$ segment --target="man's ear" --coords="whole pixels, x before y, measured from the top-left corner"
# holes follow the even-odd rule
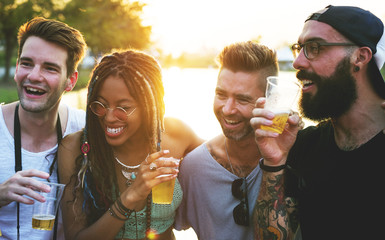
[[[15,71],[14,78],[15,83],[16,81],[16,76],[18,71],[19,63],[18,65],[19,61],[18,62],[19,58],[18,60],[17,58]]]
[[[357,58],[355,60],[355,64],[362,67],[363,66],[368,64],[372,58],[373,56],[371,49],[368,47],[361,47],[358,49],[357,56],[356,54]]]
[[[67,79],[67,85],[65,89],[65,91],[69,92],[70,91],[73,89],[78,79],[78,71],[75,71],[74,73],[70,75]]]

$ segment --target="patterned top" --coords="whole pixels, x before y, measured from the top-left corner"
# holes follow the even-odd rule
[[[152,203],[151,212],[151,229],[155,229],[158,234],[165,232],[174,222],[176,211],[182,200],[183,194],[181,187],[178,180],[176,178],[173,196],[173,200],[171,204],[156,204]],[[140,239],[145,238],[146,226],[146,211],[147,207],[138,212],[133,212],[123,226],[115,238],[119,238]]]

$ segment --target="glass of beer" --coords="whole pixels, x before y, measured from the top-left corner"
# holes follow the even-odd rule
[[[298,97],[301,88],[299,83],[294,79],[275,76],[271,76],[267,78],[266,95],[266,102],[264,108],[272,111],[275,115],[272,126],[261,126],[261,129],[272,131],[281,134],[284,129],[292,107],[294,103],[298,101]]]
[[[175,184],[175,177],[174,179],[161,183],[152,188],[152,199],[153,203],[160,204],[171,204],[173,199],[174,188]],[[171,158],[159,158],[158,161],[161,160],[171,160],[177,162],[181,161],[180,160],[175,158],[169,157]],[[169,176],[167,175],[161,175],[158,177]]]
[[[44,182],[44,184],[49,185],[51,189],[49,193],[43,192],[39,192],[39,194],[45,197],[46,201],[44,202],[35,201],[33,207],[32,222],[32,226],[34,229],[51,231],[54,225],[55,219],[60,201],[62,196],[65,185],[56,183]]]

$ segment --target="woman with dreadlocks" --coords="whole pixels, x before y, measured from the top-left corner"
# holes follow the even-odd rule
[[[203,142],[187,125],[178,120],[164,117],[163,89],[160,66],[154,58],[134,49],[105,56],[94,69],[88,87],[86,122],[84,130],[70,135],[62,140],[58,155],[60,182],[67,184],[61,204],[66,239],[175,239],[172,230],[175,212],[182,198],[182,191],[176,179],[173,202],[169,205],[152,204],[151,189],[156,185],[177,177],[177,163],[171,161],[156,161],[160,156],[183,158],[187,153]],[[170,175],[160,177],[163,173]]]

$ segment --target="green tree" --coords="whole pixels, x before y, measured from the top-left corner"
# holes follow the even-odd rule
[[[36,16],[58,19],[78,29],[84,34],[87,44],[94,56],[109,52],[114,49],[129,48],[145,49],[149,46],[150,42],[151,27],[142,25],[141,15],[143,11],[144,4],[137,2],[130,3],[126,0],[0,0],[0,44],[4,46],[4,60],[5,74],[2,81],[9,84],[11,61],[12,57],[16,56],[17,40],[17,33],[18,29],[22,24]]]
[[[60,16],[61,19],[82,32],[85,37],[88,46],[94,56],[109,52],[115,49],[121,49],[130,48],[143,49],[148,47],[150,43],[151,26],[143,26],[141,16],[144,4],[137,2],[131,2],[120,0],[73,0],[68,2]]]
[[[11,61],[12,57],[16,55],[17,41],[17,34],[19,26],[25,22],[36,16],[51,17],[58,6],[55,0],[0,0],[0,41],[4,47],[4,61],[5,73],[2,82],[7,83],[10,81],[10,73]]]

